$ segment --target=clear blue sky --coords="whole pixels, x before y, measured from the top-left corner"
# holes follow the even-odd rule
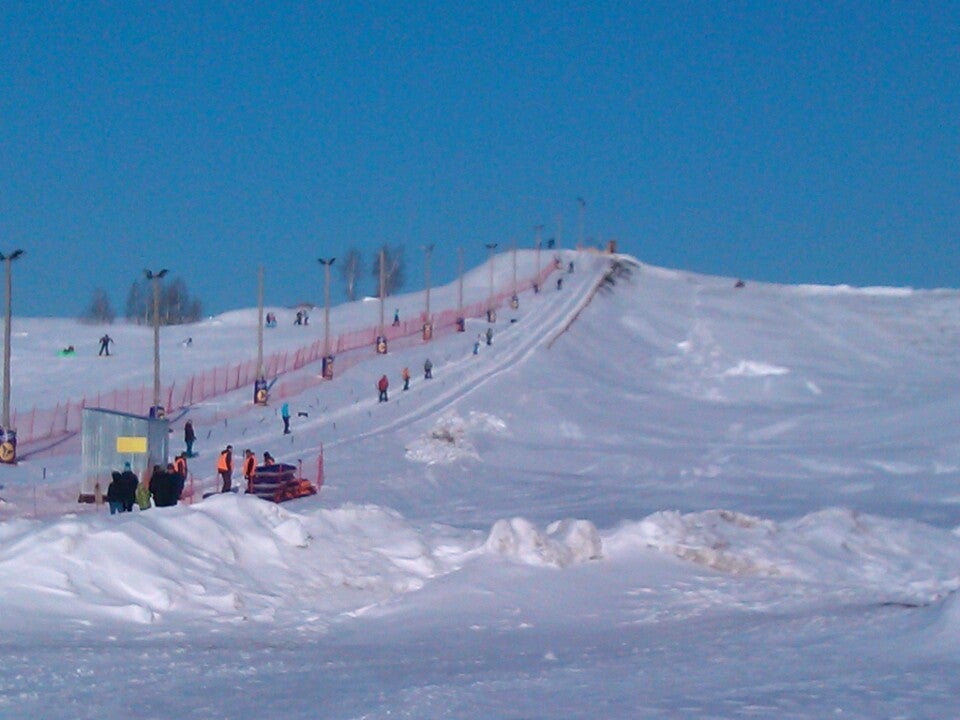
[[[26,250],[14,269],[14,312],[23,315],[78,315],[101,286],[121,314],[129,285],[147,269],[171,268],[212,313],[256,303],[256,264],[268,267],[267,301],[276,305],[323,298],[319,256],[341,256],[352,245],[368,256],[382,243],[406,246],[408,289],[422,287],[422,244],[436,243],[432,267],[435,285],[455,278],[457,247],[464,247],[468,267],[484,262],[486,242],[532,246],[537,223],[569,246],[578,238],[578,196],[585,198],[584,235],[595,243],[612,238],[646,263],[769,281],[948,287],[960,286],[960,4],[953,2],[465,2],[461,3],[13,2],[0,4],[0,251]]]

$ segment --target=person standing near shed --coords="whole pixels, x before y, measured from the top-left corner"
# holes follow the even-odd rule
[[[140,481],[136,474],[132,471],[130,462],[125,462],[123,471],[120,478],[120,498],[125,512],[132,512],[133,506],[137,501],[137,491]]]

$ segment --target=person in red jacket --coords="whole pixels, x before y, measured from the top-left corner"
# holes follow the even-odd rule
[[[387,392],[389,384],[387,376],[384,373],[381,377],[377,385],[379,392],[379,402],[388,402],[388,396]]]

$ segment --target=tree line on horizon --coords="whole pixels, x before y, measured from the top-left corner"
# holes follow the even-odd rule
[[[178,277],[169,280],[160,278],[159,319],[160,325],[177,325],[199,321],[202,317],[202,304],[199,298],[191,295],[184,280]],[[380,288],[381,258],[383,263],[384,297],[396,294],[405,284],[405,270],[404,249],[402,245],[391,246],[384,244],[374,255],[370,268],[375,288],[374,296],[379,298]],[[142,278],[133,282],[128,290],[124,315],[127,321],[143,324],[153,324],[153,281]],[[347,250],[338,266],[338,270],[347,300],[351,302],[358,299],[363,265],[363,256],[355,246]],[[97,286],[81,319],[91,324],[112,324],[116,318],[116,313],[105,290]]]

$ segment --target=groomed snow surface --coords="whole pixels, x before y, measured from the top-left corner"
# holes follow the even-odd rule
[[[469,320],[466,331],[365,356],[325,383],[311,366],[288,386],[309,389],[257,409],[244,389],[174,415],[172,448],[179,452],[183,421],[192,417],[200,438],[190,472],[212,487],[216,454],[227,443],[303,465],[310,478],[322,444],[326,482],[318,495],[278,505],[240,494],[215,495],[193,504],[111,516],[105,510],[75,504],[82,462],[77,438],[23,448],[18,466],[0,468],[0,717],[5,718],[706,718],[956,718],[960,686],[960,446],[958,424],[960,292],[775,286],[648,267],[628,257],[564,252],[564,286],[521,295],[519,309],[500,308],[492,344],[471,351],[486,322]],[[66,320],[14,318],[13,403],[24,410],[152,381],[152,330],[141,326],[111,325],[115,356],[96,357],[99,329]],[[162,375],[171,380],[256,355],[256,310],[241,310],[187,327],[162,329]],[[268,352],[307,345],[323,335],[320,311],[306,328],[292,325],[292,310],[272,307],[282,322],[264,334]],[[331,312],[335,331],[374,325],[378,303],[357,302]],[[487,266],[467,275],[468,302],[487,293]],[[390,299],[406,318],[421,311],[422,293]],[[432,289],[433,308],[456,307],[458,287]],[[285,400],[293,413],[293,434],[284,437],[277,408]],[[495,259],[498,285],[512,281],[511,256]],[[375,381],[384,372],[391,378],[390,401],[378,404]],[[520,273],[533,274],[534,254],[519,253]],[[400,390],[403,366],[413,375],[410,391]],[[56,358],[57,348],[75,344],[74,358]],[[421,375],[426,356],[434,362],[433,380]]]

